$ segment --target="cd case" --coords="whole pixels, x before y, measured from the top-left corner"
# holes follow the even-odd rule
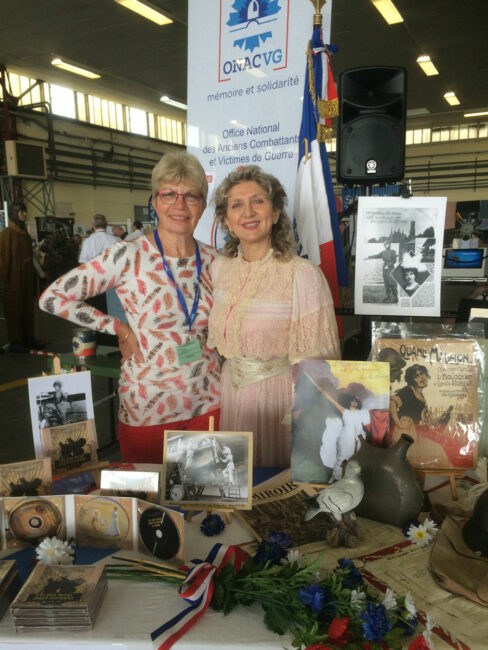
[[[114,470],[109,469],[101,471],[100,492],[102,496],[124,496],[133,497],[157,504],[160,502],[160,495],[161,475],[159,471],[136,471]]]
[[[51,462],[49,458],[41,458],[33,460],[25,461],[0,465],[0,496],[10,496],[14,497],[25,496],[36,496],[52,494],[52,479]]]
[[[53,472],[58,474],[71,469],[85,467],[97,462],[97,443],[93,420],[86,420],[77,422],[41,429],[42,450],[44,455],[51,459]]]
[[[97,547],[139,551],[166,560],[183,561],[184,533],[184,517],[183,513],[132,497],[113,497],[89,495],[67,495],[28,498],[20,497],[7,497],[0,500],[0,504],[3,508],[2,549],[23,548],[35,545],[44,538],[55,536],[63,540],[74,539],[79,546],[93,546]]]

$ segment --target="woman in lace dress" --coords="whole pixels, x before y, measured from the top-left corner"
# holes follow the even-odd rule
[[[253,431],[254,462],[256,466],[284,467],[290,464],[290,414],[292,398],[291,364],[305,358],[338,359],[340,354],[336,322],[331,294],[322,272],[310,262],[291,253],[291,226],[284,209],[287,196],[279,181],[256,166],[247,166],[228,175],[215,192],[216,218],[228,235],[223,257],[215,259],[211,268],[214,291],[214,303],[209,322],[209,346],[214,346],[225,359],[221,379],[222,405],[220,429],[231,431]]]

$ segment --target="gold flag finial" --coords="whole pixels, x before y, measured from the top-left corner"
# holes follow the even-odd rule
[[[321,11],[323,7],[326,3],[326,0],[311,0],[311,1],[314,6],[315,10],[313,24],[313,28],[322,26],[322,16]]]

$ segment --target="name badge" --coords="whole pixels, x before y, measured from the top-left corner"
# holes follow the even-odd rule
[[[202,351],[199,339],[197,337],[188,343],[176,346],[176,350],[178,359],[179,366],[202,359]]]

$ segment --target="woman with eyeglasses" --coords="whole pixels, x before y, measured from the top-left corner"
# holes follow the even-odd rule
[[[213,300],[209,268],[216,255],[215,249],[194,240],[193,233],[206,205],[208,186],[205,172],[196,157],[186,152],[168,153],[157,163],[152,172],[152,202],[158,216],[158,226],[150,235],[116,243],[97,257],[62,276],[45,291],[40,300],[41,308],[77,324],[118,336],[122,362],[119,384],[119,440],[123,461],[161,463],[164,430],[207,430],[210,416],[214,416],[215,428],[218,429],[220,410],[220,362],[218,352],[207,347],[208,319]],[[94,309],[84,302],[88,298],[114,287],[127,316],[127,324]]]

